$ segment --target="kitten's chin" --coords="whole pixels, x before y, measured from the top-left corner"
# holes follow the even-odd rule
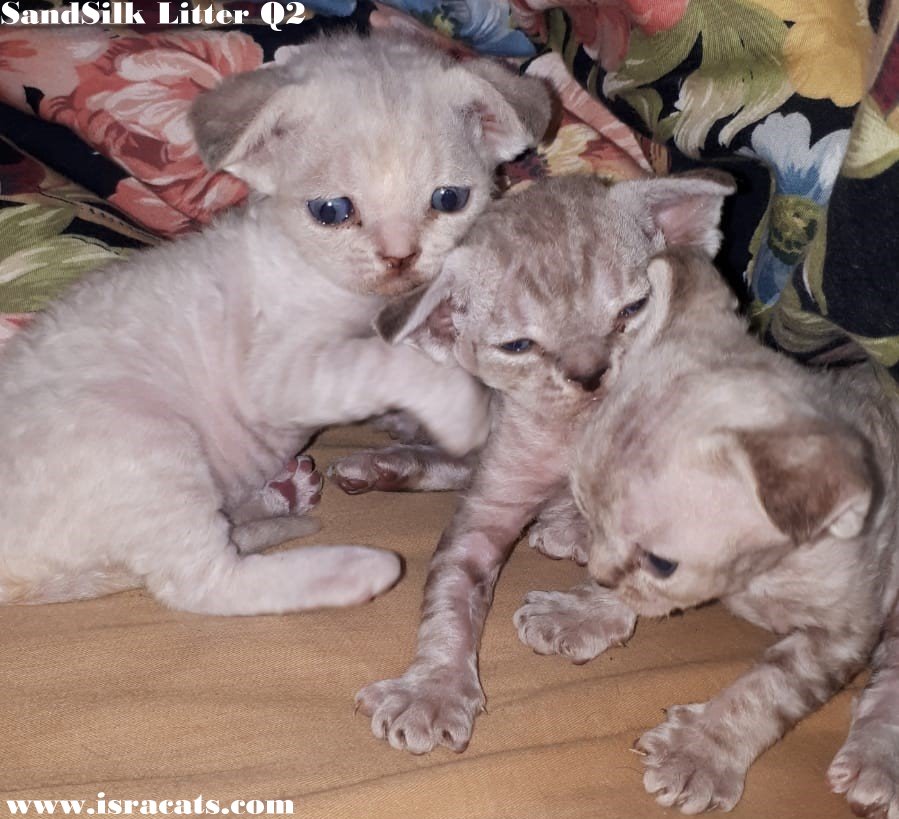
[[[363,280],[361,287],[363,292],[392,298],[404,295],[414,290],[425,283],[430,279],[419,272],[410,270],[400,274],[383,275]]]

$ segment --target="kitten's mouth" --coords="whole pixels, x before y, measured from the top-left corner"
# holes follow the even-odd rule
[[[396,297],[410,292],[425,283],[426,279],[419,271],[410,269],[399,273],[390,271],[383,273],[373,280],[370,285],[371,292],[388,297]]]

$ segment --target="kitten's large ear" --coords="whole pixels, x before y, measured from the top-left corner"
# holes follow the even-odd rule
[[[737,297],[727,285],[711,259],[702,252],[689,248],[671,248],[652,258],[646,270],[651,287],[649,302],[644,311],[648,314],[634,343],[646,348],[653,345],[661,332],[669,323],[673,315],[682,311],[687,300],[691,301],[697,310],[700,302],[709,315],[736,312],[739,306]]]
[[[737,190],[733,178],[720,171],[702,170],[669,177],[628,181],[612,186],[609,195],[631,209],[648,217],[650,232],[663,234],[666,247],[691,247],[702,250],[712,257],[717,253],[722,239],[719,224],[724,198]]]
[[[653,346],[658,336],[668,323],[672,315],[674,298],[679,279],[683,277],[685,262],[676,255],[671,253],[657,255],[650,262],[647,269],[647,274],[651,287],[648,304],[645,310],[648,314],[639,333],[633,343],[643,349]]]
[[[202,94],[195,100],[188,116],[203,161],[212,171],[224,170],[241,179],[260,192],[271,193],[276,185],[271,161],[278,137],[288,130],[287,121],[300,107],[301,88],[279,68],[272,67],[230,76],[217,87]]]
[[[482,58],[463,62],[447,75],[452,87],[450,91],[457,99],[460,110],[473,121],[484,146],[484,151],[491,164],[496,165],[513,159],[527,148],[535,146],[545,134],[552,117],[552,102],[547,84],[541,79],[519,75],[498,62]]]
[[[451,357],[458,332],[453,316],[465,310],[463,289],[458,287],[453,267],[453,256],[458,257],[463,251],[458,250],[447,258],[442,272],[435,281],[388,303],[374,319],[374,328],[380,337],[391,344],[406,343],[416,346],[436,361],[448,361]]]
[[[833,424],[806,422],[802,426],[794,425],[735,433],[736,439],[746,456],[761,505],[772,522],[799,546],[826,532],[836,538],[851,539],[862,533],[872,501],[876,479],[876,474],[869,460],[865,443],[861,437]]]

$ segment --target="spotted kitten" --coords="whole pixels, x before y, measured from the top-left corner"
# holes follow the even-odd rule
[[[644,309],[652,293],[645,269],[652,255],[670,245],[690,245],[714,252],[720,240],[717,225],[722,200],[733,188],[725,180],[687,177],[621,183],[610,188],[592,177],[566,177],[549,180],[492,206],[458,249],[449,256],[440,277],[430,288],[391,305],[380,315],[379,326],[386,338],[413,343],[439,360],[453,359],[493,389],[491,433],[475,471],[472,485],[439,543],[429,569],[415,659],[402,677],[371,684],[357,694],[358,706],[371,717],[372,731],[395,747],[422,754],[439,744],[461,752],[469,742],[475,717],[485,704],[476,666],[478,645],[498,574],[524,527],[539,515],[555,520],[560,510],[569,509],[567,478],[581,421],[588,407],[602,402],[613,392],[621,364],[652,328],[651,316]]]

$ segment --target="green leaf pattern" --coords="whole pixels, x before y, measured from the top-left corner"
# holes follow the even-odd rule
[[[3,311],[13,313],[32,312],[40,309],[64,288],[87,272],[124,255],[124,250],[113,248],[98,240],[83,236],[62,235],[74,217],[75,207],[63,204],[53,207],[29,203],[7,206],[0,211],[0,301]]]
[[[722,146],[727,147],[738,132],[780,107],[795,92],[788,79],[781,55],[788,30],[787,25],[768,11],[751,3],[741,4],[741,14],[735,15],[732,0],[692,0],[680,22],[673,28],[650,37],[634,28],[626,59],[618,71],[608,74],[603,84],[603,92],[610,98],[623,97],[632,105],[659,139],[673,138],[677,147],[687,155],[698,157],[711,129],[719,120],[732,117],[721,130],[719,139]],[[671,72],[689,56],[698,40],[701,44],[701,65],[684,80],[673,113],[661,119],[661,98],[649,86]]]

